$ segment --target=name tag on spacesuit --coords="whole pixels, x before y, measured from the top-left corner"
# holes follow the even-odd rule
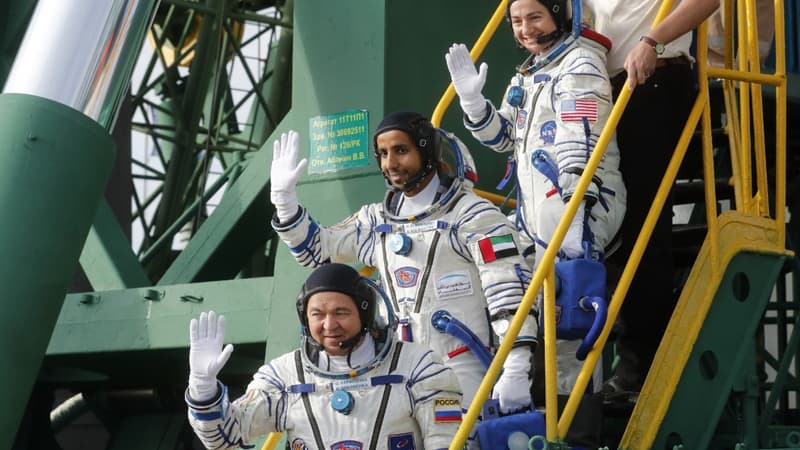
[[[435,230],[439,227],[436,221],[428,221],[429,222],[403,224],[402,228],[403,232],[408,233],[419,233],[431,231]]]
[[[332,382],[330,386],[332,390],[345,390],[349,391],[356,390],[363,390],[369,388],[371,384],[369,379],[349,379],[345,380],[339,380]]]
[[[442,276],[436,279],[436,294],[439,299],[445,299],[473,295],[473,290],[472,283],[468,273],[464,272],[454,272]]]

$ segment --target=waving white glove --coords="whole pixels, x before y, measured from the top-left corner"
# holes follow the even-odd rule
[[[271,201],[275,206],[277,216],[280,222],[285,222],[296,215],[298,207],[298,202],[295,187],[298,179],[308,163],[306,158],[297,163],[299,134],[293,130],[288,133],[282,133],[280,140],[275,140],[273,150],[273,157],[270,176],[271,180]]]
[[[583,248],[583,238],[585,215],[585,200],[580,203],[579,208],[575,215],[572,222],[562,243],[561,249],[569,259],[572,259],[584,256],[585,252]]]
[[[455,89],[459,97],[462,109],[471,121],[475,122],[482,119],[486,110],[486,100],[482,94],[482,90],[486,80],[488,67],[486,63],[481,63],[479,72],[475,67],[468,50],[464,44],[453,44],[445,56],[448,69]]]
[[[499,399],[501,413],[508,413],[531,407],[532,401],[530,393],[531,349],[528,347],[519,347],[511,350],[503,366],[504,370],[494,387],[493,398]]]
[[[229,344],[223,348],[226,325],[224,315],[217,316],[214,311],[201,313],[199,320],[193,318],[190,323],[190,349],[189,362],[190,366],[189,387],[189,394],[192,400],[199,402],[205,402],[217,396],[217,376],[233,351],[233,346]]]

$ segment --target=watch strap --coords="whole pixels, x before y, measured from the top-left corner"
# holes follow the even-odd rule
[[[640,37],[640,42],[644,42],[652,47],[657,55],[661,55],[663,53],[664,49],[664,45],[645,35],[644,35]]]

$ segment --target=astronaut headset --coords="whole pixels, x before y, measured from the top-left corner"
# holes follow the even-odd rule
[[[387,191],[384,201],[384,214],[389,221],[396,223],[418,222],[434,214],[447,206],[454,197],[456,193],[463,189],[472,189],[477,180],[477,174],[474,161],[466,145],[452,133],[442,129],[436,128],[436,136],[435,143],[437,147],[436,152],[441,163],[444,149],[449,149],[452,154],[453,161],[455,165],[455,171],[452,175],[454,179],[448,189],[440,195],[439,199],[422,212],[418,212],[412,217],[400,216],[393,213],[393,208],[388,207],[395,192]]]
[[[386,338],[382,346],[377,352],[376,358],[369,364],[356,370],[359,374],[369,370],[377,365],[386,357],[393,342],[398,320],[391,307],[391,303],[382,290],[372,281],[359,275],[357,271],[348,265],[336,263],[328,263],[317,268],[307,279],[301,289],[296,302],[296,309],[301,325],[301,339],[303,343],[303,359],[310,370],[321,373],[329,377],[335,378],[339,375],[325,373],[309,361],[308,350],[319,351],[321,346],[311,336],[308,325],[307,308],[310,297],[318,292],[339,292],[351,297],[356,305],[361,323],[361,331],[352,338],[339,343],[340,348],[351,350],[366,333],[372,333],[374,337]],[[377,314],[378,297],[383,300],[387,319],[384,323]],[[348,378],[350,373],[341,375]]]
[[[394,112],[386,116],[379,124],[373,138],[374,153],[380,169],[380,154],[377,147],[377,139],[380,134],[393,130],[399,130],[408,134],[416,145],[422,157],[422,169],[409,179],[400,190],[406,192],[417,187],[428,174],[437,169],[438,165],[441,160],[441,152],[437,141],[438,137],[434,127],[428,119],[416,112]],[[388,179],[384,174],[389,189],[397,190]]]
[[[553,41],[560,41],[544,55],[539,56],[531,54],[516,68],[518,72],[524,74],[531,73],[547,65],[567,49],[581,34],[582,7],[581,0],[536,0],[547,8],[556,25],[556,30],[538,38],[537,43],[543,44]],[[511,27],[510,7],[516,0],[510,0],[507,5],[505,18]]]
[[[568,4],[571,0],[535,0],[545,6],[556,24],[556,29],[552,32],[537,38],[537,43],[542,44],[557,40],[563,33],[569,33],[572,29],[571,21],[569,17]],[[518,0],[509,0],[505,14],[506,21],[511,25],[511,18],[510,13],[511,5]],[[518,43],[520,47],[522,46]],[[513,34],[513,26],[512,31]]]

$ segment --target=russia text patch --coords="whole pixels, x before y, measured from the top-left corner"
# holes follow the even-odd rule
[[[461,422],[461,401],[457,398],[436,398],[433,402],[435,422]]]

